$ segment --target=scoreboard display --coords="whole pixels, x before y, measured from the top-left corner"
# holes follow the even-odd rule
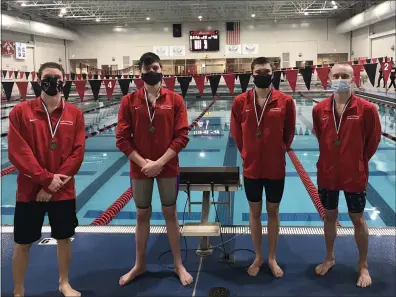
[[[203,51],[219,51],[219,34],[217,30],[203,30],[199,31],[190,31],[190,51],[196,52]]]

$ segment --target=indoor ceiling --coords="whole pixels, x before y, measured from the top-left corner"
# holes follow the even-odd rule
[[[200,21],[235,21],[258,20],[271,20],[276,21],[284,19],[296,19],[342,17],[346,18],[382,1],[326,1],[322,0],[310,1],[269,1],[265,0],[251,1],[240,0],[236,1],[207,0],[197,1],[154,1],[141,0],[137,1],[2,1],[2,11],[11,11],[22,16],[41,19],[69,24],[119,24],[126,25],[134,23],[161,22],[167,22],[180,23]]]

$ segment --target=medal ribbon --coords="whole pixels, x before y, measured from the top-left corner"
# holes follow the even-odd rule
[[[336,112],[336,103],[334,97],[333,99],[333,115],[337,137],[338,139],[339,129],[340,129],[343,116],[344,113],[348,105],[349,105],[350,100],[349,98],[345,105],[342,111],[338,125],[337,124],[335,116]]]
[[[43,100],[42,103],[42,104],[46,113],[50,131],[52,139],[54,138],[60,122],[61,120],[64,108],[64,102],[61,98],[62,102],[62,112],[60,116],[55,125],[55,127],[52,127],[52,123],[51,121],[49,112],[47,107]]]
[[[146,89],[144,89],[144,91],[146,102],[147,107],[149,116],[149,118],[151,126],[152,126],[152,123],[155,116],[155,107],[152,116],[150,110],[148,97],[148,93]],[[157,95],[156,99],[157,98],[158,98],[160,93],[160,89],[159,88]]]
[[[254,107],[258,127],[258,129],[262,120],[265,109],[267,104],[269,100],[272,95],[272,87],[271,89],[267,96],[261,113],[260,118],[258,118],[256,102],[256,92],[254,89]]]

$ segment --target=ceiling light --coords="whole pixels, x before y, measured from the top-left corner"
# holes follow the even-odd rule
[[[333,9],[337,9],[338,7],[339,6],[335,5],[334,4]]]
[[[304,12],[304,16],[305,14],[307,17],[308,13],[309,12]]]
[[[27,3],[23,2],[22,1],[21,6],[26,6],[26,4]]]
[[[63,14],[61,13],[58,15],[61,19],[63,16]]]
[[[66,8],[62,8],[60,12],[62,14],[66,14],[67,10],[66,12]]]
[[[146,17],[146,20],[149,21],[150,19],[150,17]]]
[[[331,4],[334,5],[336,4],[335,1],[331,1]]]
[[[96,22],[100,22],[100,19],[98,18],[96,18]]]
[[[199,19],[202,19],[202,16],[198,16]]]
[[[257,15],[254,14],[252,14],[251,17],[253,18]]]

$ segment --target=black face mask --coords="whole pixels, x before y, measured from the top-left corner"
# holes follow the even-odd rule
[[[141,76],[142,80],[147,84],[151,86],[157,85],[162,79],[162,73],[154,72],[155,71],[150,71],[146,73],[142,73]]]
[[[254,81],[254,83],[257,88],[267,88],[271,85],[272,81],[272,74],[263,74],[261,75],[253,75]]]
[[[41,89],[49,96],[54,96],[61,92],[63,89],[63,82],[60,78],[53,76],[48,76],[41,80]]]

